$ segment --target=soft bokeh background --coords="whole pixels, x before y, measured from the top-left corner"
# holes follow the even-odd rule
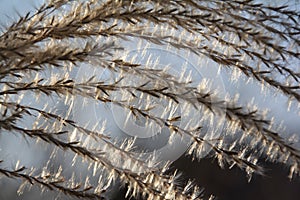
[[[250,183],[247,182],[246,174],[242,171],[236,168],[229,170],[223,170],[218,167],[217,162],[210,159],[203,159],[199,162],[195,161],[193,162],[188,158],[182,157],[173,164],[174,169],[177,168],[183,172],[182,181],[183,183],[190,178],[194,179],[197,184],[205,188],[205,195],[214,194],[221,200],[238,200],[242,199],[246,200],[250,199],[279,200],[285,199],[290,200],[298,200],[300,197],[300,178],[298,177],[291,181],[287,177],[289,170],[279,165],[267,163],[264,164],[267,169],[267,176],[265,177],[255,175]],[[271,91],[261,94],[259,86],[254,84],[245,84],[243,80],[233,84],[224,76],[223,81],[227,91],[232,95],[236,93],[240,93],[240,103],[249,103],[253,98],[253,102],[263,108],[267,108],[271,110],[270,115],[274,115],[278,121],[284,120],[284,124],[287,128],[287,133],[290,134],[296,133],[300,134],[300,125],[299,108],[293,105],[291,111],[286,111],[287,100],[284,96],[277,95],[275,99]],[[33,142],[24,142],[23,138],[0,133],[0,159],[9,160],[11,166],[7,167],[13,167],[18,159],[23,165],[31,165],[42,168],[47,161],[52,149],[46,149],[41,143],[37,144]],[[53,199],[57,197],[56,193],[48,192],[41,194],[39,188],[33,187],[30,191],[26,191],[22,196],[18,196],[16,191],[20,182],[15,180],[10,180],[6,178],[0,178],[0,200],[14,200],[20,199],[24,200],[45,199]],[[0,23],[3,28],[18,18],[18,13],[21,15],[28,11],[33,9],[43,2],[36,0],[0,0]],[[275,1],[270,0],[262,2],[275,4],[282,3],[287,3],[300,11],[299,0],[284,1],[280,0]],[[115,199],[120,199],[124,191],[120,190],[120,195],[115,197]],[[65,195],[57,198],[60,199],[66,199]]]

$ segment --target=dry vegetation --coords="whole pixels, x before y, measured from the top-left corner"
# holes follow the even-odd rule
[[[179,135],[190,138],[190,147],[187,153],[193,158],[201,158],[202,146],[211,147],[213,155],[222,167],[235,165],[246,171],[249,176],[253,173],[264,174],[264,170],[258,161],[262,159],[285,164],[290,170],[290,178],[300,175],[300,153],[278,128],[279,124],[273,124],[272,119],[265,116],[263,111],[237,104],[236,102],[210,91],[209,84],[195,87],[186,81],[181,81],[166,71],[139,63],[132,62],[116,56],[116,51],[126,51],[126,46],[122,45],[122,41],[131,40],[144,40],[159,46],[177,49],[210,59],[219,64],[220,69],[238,72],[239,75],[258,82],[287,97],[292,104],[299,105],[300,101],[299,45],[300,41],[299,12],[285,6],[273,7],[251,1],[185,0],[129,0],[80,1],[62,0],[52,0],[38,8],[34,13],[28,13],[3,31],[0,37],[0,107],[1,117],[0,124],[1,134],[23,135],[26,140],[36,140],[47,146],[53,147],[53,153],[49,159],[51,161],[64,152],[87,165],[86,170],[95,171],[81,182],[75,181],[78,172],[74,168],[50,170],[48,165],[42,169],[32,169],[28,166],[9,169],[2,164],[8,161],[1,155],[0,172],[4,176],[23,180],[20,191],[27,185],[38,185],[42,188],[84,199],[105,199],[110,187],[117,181],[121,181],[128,190],[127,196],[142,197],[146,199],[201,199],[201,190],[192,183],[188,185],[179,185],[177,179],[179,175],[167,173],[170,162],[160,169],[155,158],[145,158],[134,153],[133,141],[126,141],[122,144],[113,141],[105,132],[105,128],[99,130],[80,125],[71,115],[73,97],[81,96],[95,100],[105,104],[112,104],[129,110],[131,115],[138,118],[145,118],[149,126],[154,124],[169,129],[172,135]],[[171,103],[188,105],[190,109],[204,108],[205,113],[226,116],[227,133],[243,132],[240,134],[225,134],[213,141],[201,136],[201,126],[180,126],[177,122],[181,116],[158,116],[150,112],[155,105],[148,104],[144,107],[138,107],[125,100],[138,98],[141,94],[146,98],[158,98]],[[81,82],[72,77],[71,71],[84,64],[88,64],[107,69],[119,76],[116,80],[110,81],[89,77]],[[50,104],[50,99],[59,100],[70,107],[63,114]],[[127,76],[136,77],[141,82],[135,84],[124,81]],[[43,105],[28,103],[28,96],[34,100],[43,99]],[[74,170],[74,175],[69,178],[63,171]],[[117,93],[123,94],[122,98],[114,98]],[[236,142],[229,142],[231,137]]]

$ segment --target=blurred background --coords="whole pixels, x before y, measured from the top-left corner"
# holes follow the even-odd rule
[[[249,183],[245,172],[234,167],[231,169],[221,169],[218,165],[216,160],[205,158],[199,161],[193,161],[189,158],[182,156],[177,161],[172,164],[171,171],[177,169],[182,172],[182,176],[181,180],[183,184],[189,179],[193,180],[200,186],[204,188],[204,196],[209,197],[212,193],[220,200],[251,200],[255,199],[260,200],[300,200],[300,180],[299,176],[290,181],[287,176],[289,173],[287,168],[278,164],[262,163],[267,170],[266,176],[262,176],[254,175]],[[272,100],[272,95],[267,98],[268,94],[257,96],[261,92],[258,85],[245,84],[243,80],[239,81],[234,84],[224,77],[224,82],[227,92],[233,95],[238,92],[240,95],[239,103],[244,104],[255,96],[255,103],[263,108],[267,108],[271,110],[271,114],[275,116],[278,121],[285,120],[284,124],[287,128],[288,133],[296,133],[300,134],[299,117],[299,108],[297,107],[291,111],[286,111],[287,100],[279,95],[276,97],[276,101]],[[12,136],[0,133],[0,159],[9,160],[10,167],[14,168],[16,162],[20,160],[23,165],[31,165],[42,168],[48,160],[51,153],[51,149],[46,149],[41,143],[29,142],[24,141],[22,137]],[[58,196],[55,192],[41,192],[38,187],[32,187],[30,191],[26,190],[20,197],[17,193],[18,188],[21,182],[3,177],[0,180],[0,200],[18,200],[59,199],[73,199],[62,195]],[[40,5],[43,1],[35,0],[0,0],[0,23],[2,27],[6,27],[13,21],[18,20],[18,15],[22,15]],[[260,0],[265,3],[276,4],[289,4],[292,8],[300,10],[299,0],[293,0],[287,1],[279,0],[275,1],[269,0],[266,1]],[[125,190],[117,186],[111,199],[121,200],[124,196]]]

